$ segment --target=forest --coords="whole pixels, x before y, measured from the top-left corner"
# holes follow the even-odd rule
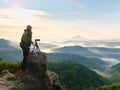
[[[67,89],[68,90],[120,90],[120,84],[119,82],[117,83],[112,82],[109,78],[104,77],[98,74],[94,71],[85,66],[80,64],[76,62],[65,60],[67,61],[62,61],[64,60],[57,62],[49,62],[47,63],[48,67],[49,70],[54,72],[58,74],[59,75],[59,79],[60,83],[66,87]],[[10,72],[15,74],[19,72],[20,70],[20,62],[4,62],[1,57],[0,60],[0,73],[2,73],[2,70],[9,70]]]

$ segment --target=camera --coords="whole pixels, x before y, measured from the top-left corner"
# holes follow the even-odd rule
[[[40,41],[40,39],[35,39],[35,44],[33,49],[32,54],[36,51],[37,51],[38,54],[40,54],[40,49],[37,43],[37,41]],[[36,50],[35,50],[35,49],[36,49]]]
[[[35,39],[35,41],[40,41],[40,39]]]

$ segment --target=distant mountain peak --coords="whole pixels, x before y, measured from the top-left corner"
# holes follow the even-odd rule
[[[1,38],[0,41],[0,50],[9,50],[18,49],[15,47],[17,47],[14,43],[8,40]]]
[[[8,40],[1,38],[0,37],[0,41],[4,42],[8,42]]]
[[[81,42],[84,41],[89,41],[89,40],[79,35],[77,35],[63,42],[64,44],[75,43]]]
[[[1,44],[9,44],[10,42],[11,41],[1,38],[0,41]]]
[[[78,41],[84,41],[89,40],[79,35],[77,35],[73,37],[72,36],[71,40]]]

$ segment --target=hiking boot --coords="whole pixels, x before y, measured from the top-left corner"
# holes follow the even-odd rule
[[[29,51],[28,56],[30,56],[34,53],[30,52]]]
[[[23,74],[27,74],[29,70],[27,68],[26,70],[22,70],[21,74],[22,73]]]

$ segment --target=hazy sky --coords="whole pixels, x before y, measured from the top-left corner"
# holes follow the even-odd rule
[[[85,38],[90,39],[120,39],[120,0],[0,0],[0,38],[3,38],[8,39],[14,41],[18,41],[19,43],[21,35],[27,24],[28,25],[29,24],[33,26],[33,38],[39,38],[43,41],[61,41],[69,39],[74,36],[79,35]]]

